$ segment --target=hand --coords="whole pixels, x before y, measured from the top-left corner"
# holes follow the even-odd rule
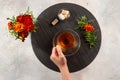
[[[62,68],[63,66],[67,66],[67,61],[62,51],[60,46],[57,45],[56,47],[53,47],[51,56],[50,57],[51,60],[56,64],[58,68]]]
[[[62,51],[60,46],[57,45],[56,47],[53,47],[51,56],[50,57],[51,60],[56,64],[60,71],[62,76],[62,80],[72,80],[72,78],[69,71],[67,64],[67,61]]]

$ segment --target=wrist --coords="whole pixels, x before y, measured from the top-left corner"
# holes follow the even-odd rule
[[[67,65],[64,65],[59,67],[60,72],[65,71],[67,70],[67,72],[68,70],[69,72],[68,67]]]
[[[64,66],[63,66],[59,68],[62,76],[62,80],[72,80],[72,77],[71,76],[67,65],[66,65]]]

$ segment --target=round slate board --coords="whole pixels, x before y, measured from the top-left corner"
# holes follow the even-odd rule
[[[101,31],[98,23],[94,16],[87,10],[84,8],[78,5],[70,3],[61,3],[52,6],[48,8],[39,15],[37,19],[38,20],[36,24],[38,27],[38,28],[37,32],[33,33],[32,33],[31,37],[31,41],[33,49],[35,53],[35,54],[40,61],[47,67],[55,71],[58,71],[59,73],[59,70],[55,64],[50,60],[50,57],[53,45],[52,44],[53,38],[58,31],[66,29],[71,29],[75,31],[79,34],[81,41],[81,46],[79,50],[75,55],[66,57],[67,59],[68,67],[70,72],[73,72],[78,71],[84,68],[90,64],[95,58],[98,53],[99,49],[100,49],[101,41]],[[84,16],[85,15],[89,20],[91,19],[96,20],[91,24],[96,28],[94,29],[99,29],[99,32],[97,32],[98,41],[96,45],[92,48],[90,49],[88,44],[87,44],[83,35],[83,32],[80,30],[74,30],[74,29],[77,25],[77,19],[82,16]],[[61,21],[55,26],[53,27],[51,24],[51,23],[57,16],[59,10],[63,8],[66,9],[68,9],[70,12],[70,18],[66,19],[68,20]]]

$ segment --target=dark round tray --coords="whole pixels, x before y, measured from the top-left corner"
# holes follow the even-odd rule
[[[81,41],[81,45],[79,51],[74,55],[66,57],[67,58],[68,66],[68,67],[71,73],[72,72],[78,71],[84,68],[90,64],[95,58],[97,55],[100,48],[101,42],[101,31],[98,23],[96,19],[89,11],[82,7],[78,5],[70,3],[61,3],[52,6],[48,8],[44,11],[38,16],[36,26],[37,24],[38,28],[37,32],[33,33],[32,33],[31,37],[31,41],[33,49],[35,53],[35,54],[40,61],[47,67],[55,71],[59,71],[59,70],[55,64],[50,60],[50,57],[53,45],[52,46],[53,38],[58,31],[66,29],[71,29],[75,31],[79,34]],[[84,16],[85,15],[88,19],[92,19],[95,20],[92,24],[95,28],[100,30],[97,32],[98,41],[96,45],[94,47],[90,48],[89,49],[89,45],[87,44],[83,35],[83,32],[79,30],[74,30],[74,29],[77,25],[77,19],[82,16]],[[70,18],[66,19],[68,20],[61,21],[55,26],[54,27],[51,25],[51,21],[53,21],[57,16],[59,10],[65,8],[63,9],[68,9],[70,12]]]

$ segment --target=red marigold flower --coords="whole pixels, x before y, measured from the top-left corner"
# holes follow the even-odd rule
[[[24,43],[25,38],[28,36],[28,32],[24,31],[20,32],[17,34],[22,38],[20,38]]]
[[[22,23],[26,25],[30,25],[34,22],[33,21],[31,17],[31,15],[27,14],[26,14],[24,15],[23,15],[22,19]]]
[[[91,24],[86,24],[84,27],[84,28],[87,32],[91,32],[95,29],[94,28]]]
[[[9,22],[8,23],[8,29],[11,30],[12,30],[12,27],[13,25],[11,21]]]
[[[22,17],[22,15],[18,15],[20,16],[17,16],[17,22],[22,22],[23,15]]]
[[[27,30],[28,32],[32,32],[34,29],[34,25],[32,24],[30,25],[29,25]]]

